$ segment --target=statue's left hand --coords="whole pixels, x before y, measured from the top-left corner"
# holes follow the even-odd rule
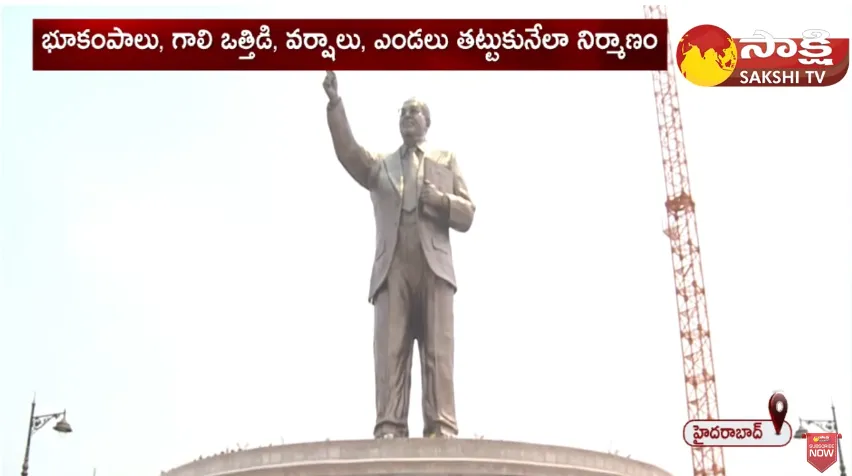
[[[433,184],[426,180],[422,188],[420,197],[421,203],[428,205],[437,209],[440,209],[444,202],[444,194],[437,189]]]

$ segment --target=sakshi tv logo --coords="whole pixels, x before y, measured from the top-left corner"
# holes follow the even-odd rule
[[[804,30],[798,38],[778,38],[763,30],[755,30],[750,38],[735,38],[722,28],[712,25],[701,25],[691,29],[682,36],[676,50],[676,64],[685,78],[695,85],[706,87],[768,87],[772,86],[803,87],[824,87],[836,84],[844,78],[849,66],[849,38],[832,38],[828,31],[819,29]]]

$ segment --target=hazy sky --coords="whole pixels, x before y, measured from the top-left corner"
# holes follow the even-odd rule
[[[66,409],[76,432],[65,437],[44,429],[33,440],[31,475],[70,475],[145,476],[236,445],[371,437],[373,422],[372,309],[366,301],[375,230],[368,196],[345,172],[334,157],[325,121],[324,73],[31,73],[31,18],[53,17],[642,17],[641,5],[583,5],[533,0],[486,7],[449,0],[420,3],[330,1],[308,6],[173,8],[5,8],[2,21],[2,134],[0,141],[0,449],[3,476],[19,474],[32,392],[42,413]],[[456,151],[479,210],[471,232],[453,237],[460,290],[456,300],[457,398],[461,434],[618,451],[682,475],[691,474],[690,452],[680,435],[687,416],[668,242],[662,232],[664,192],[651,73],[371,73],[339,72],[340,90],[359,142],[378,152],[397,148],[396,110],[413,94],[429,101],[433,114],[432,142]],[[794,429],[798,418],[829,418],[833,398],[842,430],[852,434],[852,217],[851,78],[826,89],[702,89],[680,81],[687,146],[700,230],[722,417],[764,419],[772,390],[785,390]],[[700,23],[718,24],[737,37],[761,28],[783,37],[820,27],[841,38],[852,34],[850,9],[815,8],[783,11],[738,5],[735,15],[717,6],[670,9],[673,37]],[[806,462],[803,441],[782,448],[726,450],[729,475],[817,475]],[[422,428],[419,407],[412,408],[412,433]],[[844,438],[844,450],[852,459],[852,438]]]

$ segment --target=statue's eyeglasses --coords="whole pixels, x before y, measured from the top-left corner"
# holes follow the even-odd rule
[[[420,106],[406,106],[399,110],[400,117],[408,116],[412,116],[423,112],[423,108]]]

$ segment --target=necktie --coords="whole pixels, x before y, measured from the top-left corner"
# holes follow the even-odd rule
[[[404,156],[402,161],[403,173],[403,209],[407,211],[411,211],[416,209],[418,204],[417,189],[417,172],[418,158],[414,147],[408,149]]]

